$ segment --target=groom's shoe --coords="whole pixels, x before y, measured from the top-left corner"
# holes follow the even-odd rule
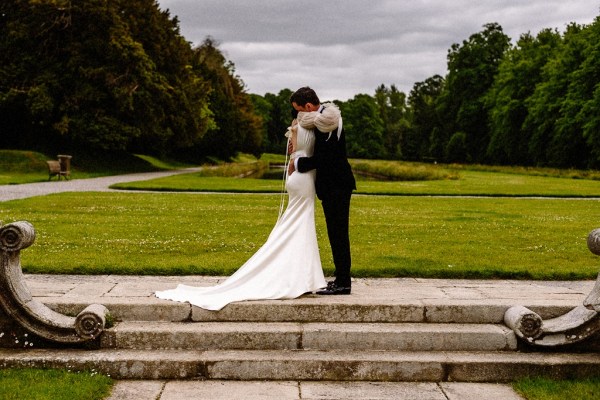
[[[329,282],[326,288],[318,291],[317,290],[316,294],[321,295],[346,295],[351,294],[351,287],[349,286],[341,286],[337,284],[334,282]]]

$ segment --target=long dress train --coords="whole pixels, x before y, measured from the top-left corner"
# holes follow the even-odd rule
[[[285,211],[278,220],[264,245],[232,275],[220,284],[210,287],[197,287],[180,284],[174,289],[155,292],[157,298],[185,302],[210,310],[219,310],[231,302],[247,300],[282,299],[291,299],[322,288],[327,284],[322,270],[317,240],[314,216],[315,208],[315,170],[305,173],[294,172],[287,179],[288,204]],[[313,131],[297,127],[297,149],[295,156],[312,156],[315,140]]]

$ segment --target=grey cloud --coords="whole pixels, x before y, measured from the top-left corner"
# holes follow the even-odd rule
[[[587,0],[457,0],[450,1],[434,0],[309,0],[297,1],[275,0],[158,0],[161,7],[178,16],[182,34],[191,42],[199,44],[209,35],[221,43],[220,48],[236,66],[236,71],[246,83],[249,92],[262,94],[309,84],[332,98],[344,100],[358,93],[373,93],[378,84],[395,85],[407,93],[415,82],[424,80],[434,74],[445,75],[447,51],[453,43],[460,43],[474,33],[481,31],[485,23],[498,22],[513,40],[529,31],[535,34],[543,28],[557,28],[561,31],[568,22],[590,23],[599,10],[599,5]]]

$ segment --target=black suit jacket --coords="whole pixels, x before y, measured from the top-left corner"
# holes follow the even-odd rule
[[[342,192],[352,192],[356,187],[355,180],[349,163],[347,158],[346,147],[345,134],[342,127],[341,135],[338,140],[337,128],[329,138],[329,133],[325,133],[315,129],[314,133],[316,137],[313,156],[299,158],[297,167],[299,172],[306,172],[313,169],[317,169],[316,176],[316,193],[319,199],[323,200]]]

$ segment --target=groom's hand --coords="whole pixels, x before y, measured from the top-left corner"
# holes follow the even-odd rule
[[[291,159],[288,166],[288,176],[292,174],[295,170],[294,159]]]

